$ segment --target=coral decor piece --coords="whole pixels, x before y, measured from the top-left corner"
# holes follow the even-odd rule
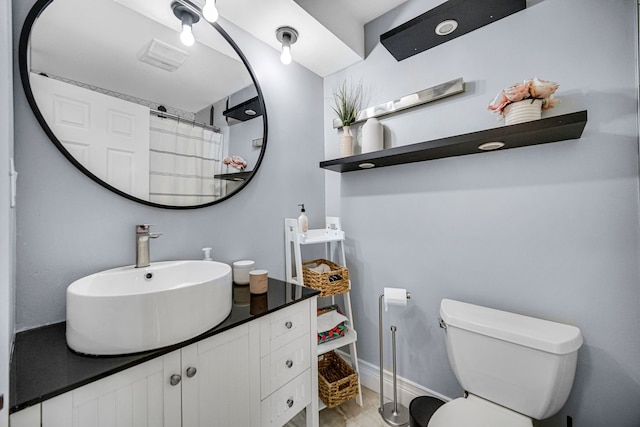
[[[552,97],[559,85],[556,83],[536,78],[533,79],[527,80],[511,85],[500,92],[488,106],[488,110],[499,114],[499,120],[504,118],[504,110],[509,104],[524,100],[531,99],[532,104],[536,100],[542,100],[542,110],[551,109],[561,101]]]
[[[223,162],[225,165],[229,165],[241,171],[245,169],[247,167],[247,163],[244,159],[239,156],[229,156],[224,158]]]

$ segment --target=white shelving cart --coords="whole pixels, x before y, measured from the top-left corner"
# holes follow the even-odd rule
[[[325,244],[325,259],[347,268],[343,242],[345,238],[345,234],[341,227],[339,217],[326,217],[326,229],[309,229],[305,235],[299,231],[297,219],[285,218],[285,236],[286,282],[305,286],[303,274],[303,264],[301,252],[301,245]],[[356,345],[357,339],[357,333],[354,326],[350,295],[351,284],[349,280],[348,290],[342,294],[344,315],[349,319],[344,336],[318,345],[318,356],[348,346],[352,369],[358,374],[358,393],[355,401],[362,407],[363,402]],[[327,406],[320,400],[318,408],[323,409]],[[335,304],[335,295],[331,297],[331,304]]]

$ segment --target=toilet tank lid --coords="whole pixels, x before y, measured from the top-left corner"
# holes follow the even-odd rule
[[[440,314],[446,324],[455,327],[509,342],[555,354],[567,354],[578,350],[584,342],[579,328],[573,326],[484,307],[444,298],[441,303]]]

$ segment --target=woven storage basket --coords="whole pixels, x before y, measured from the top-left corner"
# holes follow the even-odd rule
[[[347,268],[334,263],[325,259],[314,260],[303,262],[302,267],[304,285],[321,291],[320,297],[329,296],[349,292],[349,272]],[[328,272],[320,273],[311,270],[306,266],[313,264],[326,264],[332,269]],[[330,281],[330,276],[339,276],[343,277],[341,279]]]
[[[318,363],[318,391],[320,399],[326,404],[328,408],[333,408],[357,396],[358,392],[358,375],[354,371],[351,366],[333,351],[320,356]]]

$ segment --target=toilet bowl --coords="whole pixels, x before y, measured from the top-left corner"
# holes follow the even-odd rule
[[[466,397],[455,399],[441,406],[430,419],[428,427],[532,427],[534,419],[540,420],[552,416],[564,406],[569,395],[575,374],[578,350],[583,342],[581,332],[577,327],[451,300],[445,299],[441,302],[440,312],[449,361],[456,377],[465,391]]]
[[[428,427],[467,427],[471,426],[494,427],[532,427],[533,423],[531,418],[492,403],[471,394],[466,398],[463,397],[452,400],[441,407],[434,413],[429,422]]]

